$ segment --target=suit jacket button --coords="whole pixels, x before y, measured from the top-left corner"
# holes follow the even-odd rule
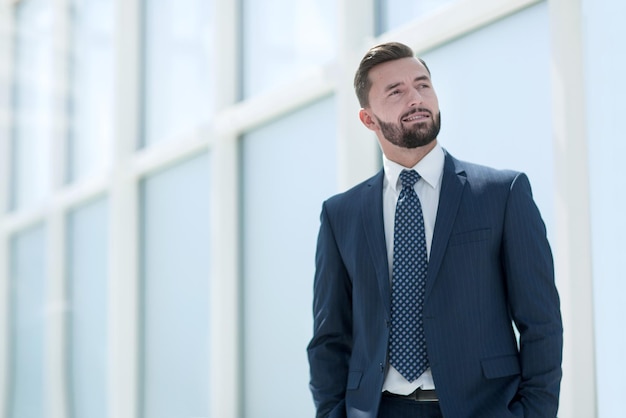
[[[380,368],[381,372],[384,372],[384,364],[382,363],[380,363]]]

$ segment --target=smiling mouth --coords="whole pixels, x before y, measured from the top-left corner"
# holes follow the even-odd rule
[[[419,109],[409,113],[408,115],[402,118],[403,123],[404,122],[410,122],[423,121],[429,118],[430,118],[430,112],[426,110]]]

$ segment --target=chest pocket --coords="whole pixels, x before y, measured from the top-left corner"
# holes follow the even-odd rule
[[[491,233],[491,228],[483,228],[485,229],[480,229],[458,233],[451,236],[449,240],[448,246],[460,245],[470,243],[478,242],[490,239]]]

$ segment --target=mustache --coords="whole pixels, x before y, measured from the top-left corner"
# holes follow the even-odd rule
[[[428,113],[431,117],[433,116],[431,111],[429,109],[423,108],[412,108],[406,113],[402,115],[401,119],[402,119],[406,118],[415,113],[419,112],[423,112]]]

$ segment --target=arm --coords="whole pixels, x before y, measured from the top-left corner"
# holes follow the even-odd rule
[[[351,301],[352,285],[342,260],[327,212],[326,205],[322,207],[321,222],[317,245],[313,308],[314,320],[314,330],[313,337],[307,348],[310,367],[310,387],[317,411],[316,418],[337,417],[345,417],[345,390],[352,345],[352,305]]]
[[[509,303],[512,316],[520,333],[520,362],[522,370],[522,379],[518,394],[526,417],[555,417],[557,412],[561,377],[562,373],[561,368],[563,339],[559,297],[555,286],[553,262],[544,224],[533,200],[529,182],[525,174],[519,174],[512,183],[506,209],[503,242],[503,266],[505,271]]]

